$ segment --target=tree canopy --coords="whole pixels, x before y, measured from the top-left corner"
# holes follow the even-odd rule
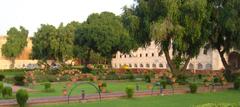
[[[23,27],[21,25],[19,31],[18,29],[14,27],[10,28],[9,32],[8,30],[7,33],[7,39],[6,43],[2,46],[2,53],[5,57],[9,58],[12,62],[11,66],[9,67],[12,68],[14,67],[15,60],[17,56],[18,57],[21,54],[23,50],[26,46],[27,44],[28,30],[27,30]]]
[[[177,73],[179,71],[184,71],[186,68],[191,58],[196,57],[199,53],[202,46],[206,43],[208,36],[203,33],[203,22],[208,19],[207,14],[207,0],[137,0],[137,5],[134,7],[126,9],[123,15],[127,16],[124,21],[124,25],[129,28],[130,34],[132,34],[141,46],[148,44],[153,40],[157,44],[160,46],[166,57],[166,59],[170,68],[173,73]]]

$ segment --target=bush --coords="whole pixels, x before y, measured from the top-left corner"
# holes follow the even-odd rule
[[[192,93],[196,93],[198,88],[197,84],[195,83],[191,83],[189,86],[191,94]]]
[[[85,65],[82,69],[82,73],[91,73],[91,69],[90,69],[86,66]]]
[[[167,79],[161,79],[160,81],[160,85],[161,85],[163,89],[166,89],[167,83]]]
[[[198,74],[198,78],[200,81],[203,77],[203,75],[202,74]]]
[[[16,96],[17,103],[18,103],[20,107],[25,107],[28,99],[29,98],[28,93],[26,90],[21,89],[17,91]]]
[[[0,95],[2,94],[2,90],[4,87],[4,85],[1,81],[0,84]]]
[[[14,77],[15,83],[15,85],[22,86],[23,86],[25,85],[24,81],[25,77],[21,75],[18,75]]]
[[[235,90],[240,89],[240,79],[236,79],[234,82],[234,89],[237,89]]]
[[[2,95],[4,98],[7,97],[11,97],[12,95],[12,88],[7,86],[8,87],[4,87],[2,90]]]
[[[134,94],[134,89],[132,87],[128,86],[125,91],[127,95],[127,98],[132,98]]]
[[[47,82],[48,83],[44,83],[44,91],[47,92],[54,92],[55,90],[51,87],[51,83]]]
[[[186,85],[188,83],[187,78],[186,76],[182,75],[178,75],[177,78],[176,82],[180,84],[181,85]]]
[[[4,75],[0,74],[0,81],[4,81],[2,80],[6,77]]]
[[[151,81],[151,76],[149,75],[145,75],[144,79],[146,81],[144,82],[150,83]]]
[[[102,87],[107,87],[107,83],[105,82],[103,82],[102,85]]]

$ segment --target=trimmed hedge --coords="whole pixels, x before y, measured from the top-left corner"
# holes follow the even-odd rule
[[[4,98],[7,97],[11,97],[12,95],[12,88],[8,86],[6,88],[5,86],[2,90],[2,95]]]
[[[197,91],[198,87],[196,83],[191,83],[189,86],[190,92],[193,93],[197,93]]]
[[[132,87],[128,86],[125,91],[127,95],[127,98],[132,98],[134,94],[134,89]]]
[[[17,103],[18,103],[20,107],[25,107],[28,99],[29,97],[28,92],[25,90],[21,89],[17,91],[16,96]]]

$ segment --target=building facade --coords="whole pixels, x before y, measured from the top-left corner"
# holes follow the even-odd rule
[[[159,47],[154,44],[154,42],[152,42],[151,45],[145,48],[140,48],[137,50],[128,54],[123,54],[119,52],[117,53],[115,58],[112,59],[112,67],[117,68],[115,69],[120,68],[127,65],[129,68],[136,69],[168,69],[169,67],[168,65],[164,54],[160,52]],[[215,50],[210,49],[205,53],[204,54],[204,49],[201,49],[200,52],[199,56],[195,57],[196,58],[191,59],[187,68],[187,69],[204,70],[219,70],[224,68],[220,57],[217,51]],[[228,60],[227,56],[226,57]]]

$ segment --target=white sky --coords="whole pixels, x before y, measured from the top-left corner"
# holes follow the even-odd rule
[[[15,27],[19,28],[20,25],[24,26],[30,32],[29,36],[33,36],[33,33],[37,31],[37,30],[40,26],[40,24],[51,24],[55,26],[58,26],[62,21],[65,25],[66,24],[72,21],[78,21],[80,22],[85,21],[88,16],[92,13],[99,13],[105,11],[109,11],[114,13],[118,15],[122,13],[122,7],[126,5],[129,6],[133,4],[135,0],[1,0],[0,3],[0,35],[6,35],[7,31],[11,27]]]

